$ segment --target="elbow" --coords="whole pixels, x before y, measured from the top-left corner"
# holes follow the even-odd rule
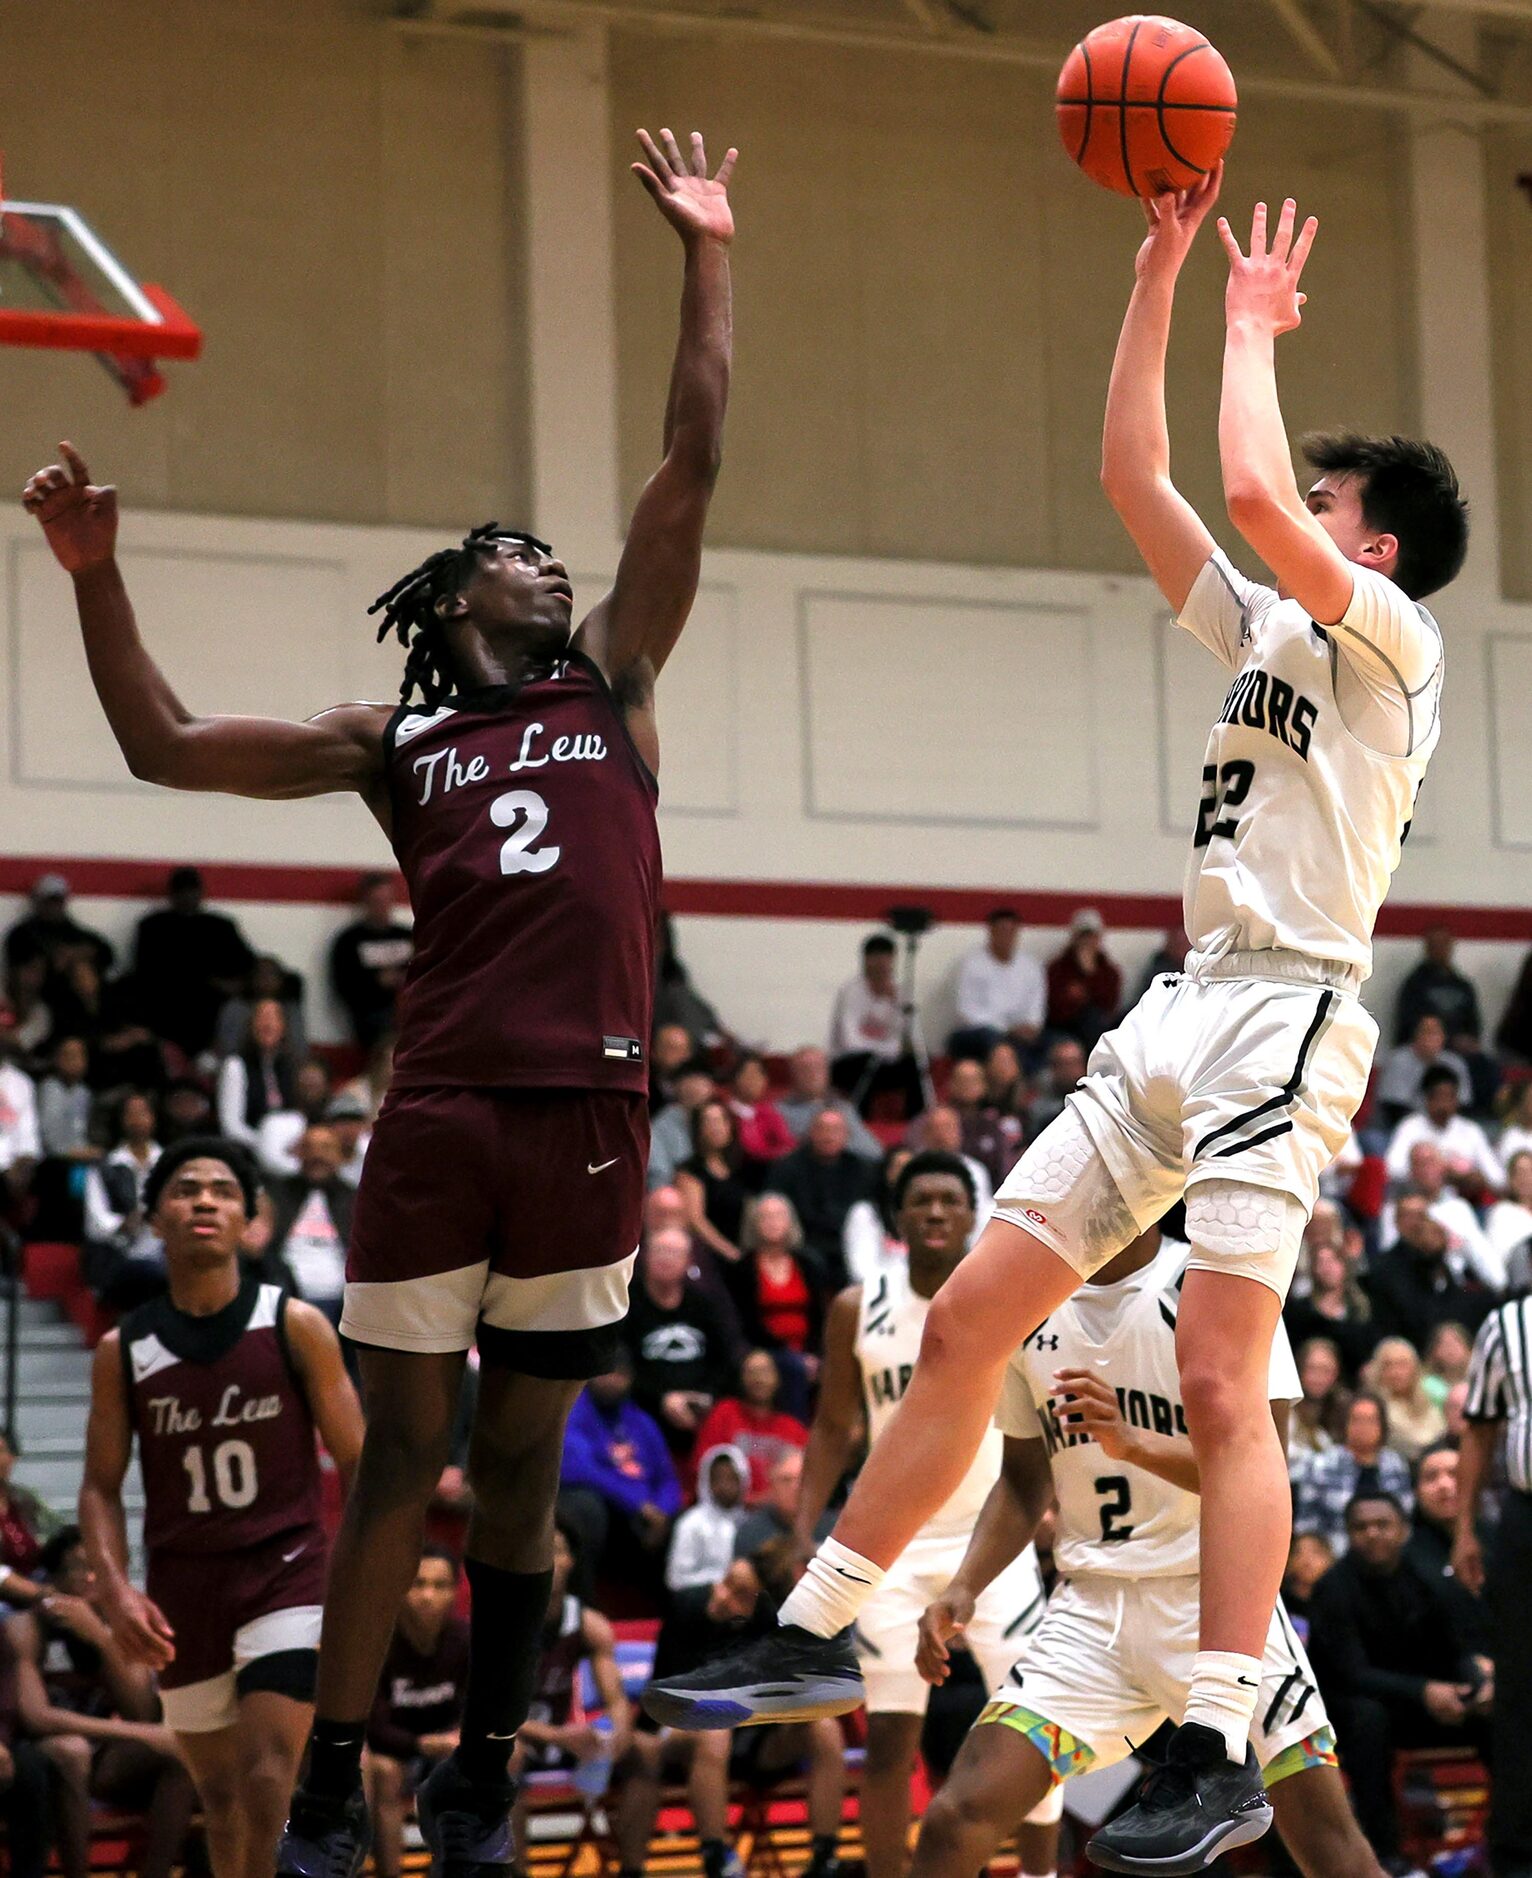
[[[1282,506],[1275,495],[1258,479],[1239,477],[1225,482],[1225,507],[1231,524],[1248,540],[1253,533],[1260,533]]]

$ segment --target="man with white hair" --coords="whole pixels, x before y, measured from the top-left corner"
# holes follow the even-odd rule
[[[883,1150],[853,1105],[831,1085],[829,1054],[820,1047],[805,1045],[794,1051],[789,1061],[789,1091],[777,1104],[796,1142],[802,1142],[815,1115],[822,1109],[832,1109],[846,1122],[849,1151],[872,1161],[880,1161]]]

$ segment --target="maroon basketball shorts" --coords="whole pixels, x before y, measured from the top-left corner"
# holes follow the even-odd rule
[[[165,1722],[179,1733],[205,1733],[235,1724],[240,1696],[266,1689],[304,1701],[312,1700],[326,1576],[327,1540],[321,1527],[292,1528],[236,1552],[150,1553],[146,1589],[175,1632],[175,1658],[158,1676]]]
[[[382,1106],[367,1153],[353,1221],[342,1332],[362,1345],[432,1353],[466,1350],[477,1341],[482,1359],[537,1377],[584,1380],[612,1366],[641,1231],[649,1142],[647,1098],[628,1091],[443,1087],[392,1091]]]

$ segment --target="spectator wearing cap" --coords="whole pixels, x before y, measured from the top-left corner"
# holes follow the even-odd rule
[[[896,979],[896,947],[892,937],[878,932],[863,941],[860,974],[845,983],[835,996],[830,1023],[831,1078],[837,1088],[849,1096],[865,1116],[875,1098],[889,1090],[903,1096],[906,1114],[918,1113],[923,1101],[919,1075],[907,1044],[904,1015]]]
[[[1482,1204],[1505,1188],[1505,1171],[1480,1124],[1459,1113],[1461,1094],[1457,1074],[1447,1065],[1436,1065],[1426,1071],[1420,1084],[1421,1110],[1401,1118],[1390,1139],[1384,1164],[1390,1181],[1402,1183],[1409,1178],[1411,1154],[1419,1142],[1434,1144],[1443,1161],[1446,1181],[1473,1204]]]
[[[648,1184],[651,1191],[674,1184],[678,1170],[694,1155],[693,1122],[698,1111],[715,1093],[715,1080],[710,1066],[705,1058],[694,1058],[679,1069],[674,1078],[675,1099],[655,1113],[651,1127]]]
[[[956,983],[956,1026],[947,1044],[950,1056],[986,1059],[996,1043],[1008,1038],[1024,1057],[1029,1057],[1041,1033],[1047,1013],[1047,985],[1041,964],[1019,947],[1020,923],[1016,910],[1002,906],[988,914],[986,940],[963,957]]]
[[[816,1114],[822,1109],[831,1109],[840,1114],[847,1127],[848,1149],[872,1162],[881,1161],[884,1150],[851,1103],[831,1085],[829,1057],[823,1049],[808,1044],[796,1050],[788,1062],[789,1085],[787,1093],[777,1101],[796,1146],[802,1143]]]
[[[86,957],[103,977],[109,974],[114,962],[114,949],[104,936],[76,922],[68,908],[70,884],[63,874],[52,872],[41,876],[31,888],[29,912],[14,924],[5,935],[4,952],[8,966],[32,957],[43,957],[48,976],[61,976],[73,957]]]
[[[344,1292],[346,1259],[355,1204],[355,1190],[341,1178],[342,1147],[333,1129],[318,1125],[305,1128],[298,1148],[298,1173],[269,1182],[273,1210],[272,1253],[289,1269],[297,1294],[338,1324]]]
[[[1447,1048],[1447,1034],[1439,1016],[1427,1012],[1417,1020],[1409,1041],[1394,1048],[1382,1058],[1375,1095],[1382,1119],[1391,1127],[1420,1106],[1423,1077],[1438,1064],[1451,1069],[1458,1078],[1461,1104],[1472,1103],[1473,1089],[1471,1074],[1463,1058]]]
[[[1087,1052],[1116,1020],[1122,1001],[1122,974],[1104,950],[1102,915],[1094,908],[1083,908],[1074,915],[1067,944],[1051,962],[1047,972],[1047,1021],[1050,1031],[1074,1037]]]
[[[1497,1694],[1492,1726],[1493,1781],[1489,1837],[1496,1874],[1532,1873],[1532,1626],[1526,1619],[1532,1586],[1532,1296],[1532,1256],[1518,1250],[1507,1273],[1511,1296],[1486,1318],[1475,1341],[1460,1449],[1456,1524],[1451,1567],[1469,1591],[1487,1595]],[[1478,1532],[1480,1509],[1498,1448],[1503,1445],[1506,1485],[1494,1544],[1487,1554]]]
[[[1446,1038],[1459,1050],[1463,1039],[1477,1040],[1483,1033],[1477,988],[1453,963],[1455,940],[1446,924],[1436,923],[1423,933],[1423,956],[1401,984],[1396,1004],[1394,1034],[1395,1044],[1407,1043],[1414,1035],[1420,1017],[1429,1013],[1441,1019]]]
[[[372,872],[362,877],[358,887],[357,917],[336,933],[329,948],[328,973],[331,989],[347,1014],[355,1041],[366,1050],[396,1028],[396,1002],[414,951],[412,928],[395,915],[396,884],[394,875]]]
[[[226,999],[239,994],[256,958],[233,919],[205,908],[203,878],[196,867],[177,867],[168,878],[166,905],[144,916],[137,926],[133,964],[150,1027],[194,1059],[209,1048],[219,1010]]]
[[[35,1085],[16,1060],[19,1051],[13,1014],[0,1006],[0,1218],[17,1224],[27,1208],[33,1176],[42,1154]]]

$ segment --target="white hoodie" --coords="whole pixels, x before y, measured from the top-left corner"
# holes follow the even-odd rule
[[[698,1503],[679,1517],[674,1526],[666,1568],[666,1585],[672,1590],[713,1584],[721,1578],[733,1559],[736,1533],[747,1512],[743,1496],[749,1490],[750,1474],[748,1458],[738,1446],[721,1442],[702,1453],[698,1470]],[[712,1498],[710,1478],[712,1464],[720,1457],[727,1457],[737,1467],[742,1487],[741,1501],[732,1508],[720,1508]]]

